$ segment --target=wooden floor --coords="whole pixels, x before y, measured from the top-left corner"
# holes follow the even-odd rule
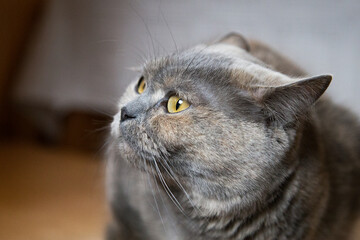
[[[109,215],[106,207],[104,194],[103,163],[97,155],[68,150],[52,149],[26,144],[2,144],[0,148],[0,240],[98,240],[103,239],[104,227]],[[354,239],[360,239],[360,220],[355,230]]]
[[[26,144],[1,144],[0,149],[0,239],[6,240],[83,240],[103,239],[104,227],[108,217],[104,194],[103,164],[97,155],[68,150],[52,149]]]

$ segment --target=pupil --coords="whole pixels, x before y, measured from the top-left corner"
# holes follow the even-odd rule
[[[182,98],[181,100],[180,98],[176,104],[176,109],[177,111],[183,102]]]
[[[144,78],[145,77],[141,76],[138,83],[138,88],[140,88],[143,82]]]

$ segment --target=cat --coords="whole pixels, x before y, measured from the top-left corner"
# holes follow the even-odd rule
[[[329,75],[308,77],[306,72],[286,58],[262,43],[252,40],[247,40],[239,34],[231,33],[217,42],[201,45],[144,63],[140,78],[129,85],[118,105],[119,111],[112,122],[107,167],[107,194],[114,221],[108,226],[107,239],[267,239],[348,239],[354,222],[358,216],[360,173],[360,127],[357,118],[348,110],[335,104],[326,96],[321,97],[333,78]]]

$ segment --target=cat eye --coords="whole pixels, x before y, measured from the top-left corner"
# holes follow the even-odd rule
[[[144,77],[142,76],[139,80],[137,87],[137,93],[142,94],[144,91],[146,87],[146,83]]]
[[[167,105],[167,109],[169,113],[175,113],[180,112],[186,109],[190,106],[189,102],[186,102],[188,101],[182,99],[178,96],[174,95],[169,98]]]

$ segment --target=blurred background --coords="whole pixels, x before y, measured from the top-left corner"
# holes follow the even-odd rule
[[[327,0],[313,1],[293,1],[277,0],[273,1],[203,0],[194,1],[128,0],[0,0],[0,239],[10,240],[31,239],[102,239],[105,224],[109,218],[104,195],[103,151],[107,130],[118,99],[127,85],[137,75],[128,68],[139,66],[147,59],[202,42],[212,41],[232,31],[242,33],[245,37],[258,39],[268,44],[292,59],[313,75],[329,73],[335,77],[328,91],[334,101],[344,105],[360,115],[360,103],[358,72],[360,68],[360,2],[356,0],[344,1]]]

